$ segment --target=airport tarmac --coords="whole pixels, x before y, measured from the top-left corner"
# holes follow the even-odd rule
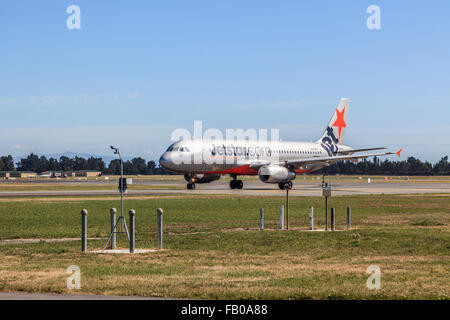
[[[152,189],[145,189],[139,190],[139,186],[135,186],[136,189],[127,191],[127,195],[137,195],[141,196],[146,195],[152,196],[163,195],[188,195],[192,194],[205,195],[235,195],[258,196],[284,196],[286,191],[278,189],[278,185],[266,184],[256,181],[245,181],[243,190],[231,190],[228,185],[228,181],[219,181],[207,184],[196,184],[196,190],[189,190],[185,189],[186,183],[180,180],[176,181],[146,180],[142,185],[155,187]],[[333,195],[379,194],[409,194],[432,193],[450,193],[450,183],[425,183],[403,182],[379,182],[375,183],[353,182],[340,182],[332,185],[332,189]],[[51,190],[46,191],[44,186],[42,190],[16,191],[0,191],[0,197],[39,197],[62,196],[110,196],[119,194],[117,190]],[[288,193],[292,196],[321,196],[322,191],[319,181],[310,181],[298,180],[294,182],[294,188]],[[60,183],[61,185],[74,184],[74,182],[54,182],[54,184]],[[92,180],[88,182],[76,182],[76,184],[92,184]],[[180,189],[173,189],[174,186]]]

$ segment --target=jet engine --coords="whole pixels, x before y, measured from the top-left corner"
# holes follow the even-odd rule
[[[296,175],[294,171],[282,166],[274,165],[267,165],[269,166],[264,166],[259,169],[258,174],[260,180],[265,183],[286,183],[290,181],[295,179]]]
[[[209,183],[213,181],[219,180],[221,176],[220,174],[185,174],[184,177],[187,182],[192,183]]]

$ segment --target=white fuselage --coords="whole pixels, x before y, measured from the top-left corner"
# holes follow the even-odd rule
[[[252,165],[260,163],[275,163],[297,159],[308,158],[323,157],[330,156],[330,150],[319,143],[305,142],[283,142],[236,140],[217,140],[193,139],[191,140],[179,141],[171,145],[161,157],[160,162],[161,166],[171,171],[187,173],[208,173],[246,175],[254,175],[259,172],[251,168]],[[302,167],[295,170],[297,173],[314,171],[320,169],[325,164],[316,163],[312,164],[307,164]],[[338,146],[339,151],[348,150],[352,149],[346,146]]]

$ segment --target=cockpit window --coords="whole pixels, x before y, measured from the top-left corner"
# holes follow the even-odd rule
[[[190,152],[190,149],[187,147],[181,147],[175,146],[174,147],[175,143],[170,146],[169,147],[166,151],[166,152],[170,152],[172,151],[177,152],[175,151],[184,152]]]
[[[167,152],[172,151],[173,147],[175,143],[171,144],[173,145],[170,145],[166,151]]]

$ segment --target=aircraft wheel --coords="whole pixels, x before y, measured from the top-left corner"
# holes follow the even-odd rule
[[[290,189],[288,190],[292,189],[293,184],[292,181],[290,181],[286,183],[285,182],[284,189]]]
[[[229,186],[230,184],[230,189],[236,189],[237,185],[236,184],[236,180],[232,179],[234,180],[231,180]]]
[[[284,190],[285,189],[285,185],[286,184],[282,183],[277,184],[279,185],[279,189]]]
[[[237,180],[236,183],[236,188],[238,189],[242,189],[243,188],[243,184],[242,180]]]
[[[195,184],[193,183],[188,183],[187,185],[187,189],[191,190],[195,190]]]

